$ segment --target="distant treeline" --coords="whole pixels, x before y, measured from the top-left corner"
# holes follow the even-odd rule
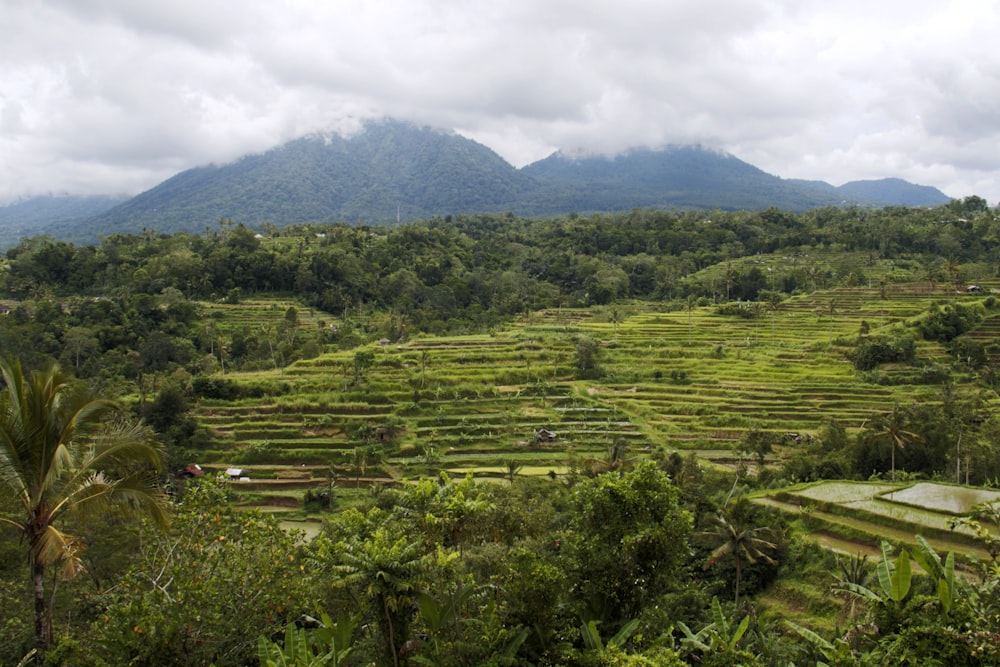
[[[142,233],[108,235],[100,244],[77,246],[45,236],[27,238],[9,252],[0,279],[0,294],[23,305],[12,314],[27,327],[5,333],[1,352],[46,354],[79,363],[80,350],[118,351],[125,366],[129,351],[164,360],[205,352],[213,343],[203,334],[183,334],[199,316],[191,300],[235,301],[256,293],[277,293],[340,318],[364,310],[391,314],[390,339],[419,331],[437,333],[485,330],[523,312],[546,307],[603,305],[626,299],[682,300],[692,298],[756,300],[763,289],[788,293],[865,280],[858,269],[840,271],[801,260],[767,276],[746,258],[765,253],[864,253],[873,259],[906,258],[913,275],[938,283],[960,277],[953,267],[974,262],[1000,267],[1000,217],[978,196],[935,208],[824,208],[796,214],[773,208],[755,212],[638,210],[622,214],[529,219],[503,214],[445,217],[393,227],[330,225],[263,226],[258,231],[226,218],[203,235]],[[179,335],[190,342],[166,344]]]

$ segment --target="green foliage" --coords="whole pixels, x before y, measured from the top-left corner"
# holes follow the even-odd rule
[[[715,311],[717,314],[725,316],[734,316],[746,319],[755,319],[761,314],[761,310],[757,308],[755,302],[741,301],[736,302],[727,302],[716,306]]]
[[[192,382],[192,388],[196,396],[205,398],[232,401],[248,398],[256,398],[280,396],[290,392],[290,384],[283,382],[240,382],[220,377],[197,376]]]
[[[85,545],[80,536],[69,533],[84,519],[99,517],[131,519],[149,516],[161,526],[167,523],[167,513],[154,477],[163,462],[163,450],[146,427],[121,418],[116,404],[79,387],[74,387],[55,365],[43,371],[25,373],[19,361],[0,361],[3,384],[0,406],[0,526],[18,531],[29,565],[34,601],[36,646],[43,655],[52,643],[52,604],[58,580],[70,580],[80,572]]]
[[[638,619],[633,619],[623,624],[619,630],[605,642],[602,638],[598,630],[598,621],[590,620],[580,626],[580,630],[585,648],[600,652],[604,651],[606,647],[622,647],[636,631],[640,623]]]
[[[714,567],[721,559],[732,559],[735,566],[735,576],[734,587],[735,593],[734,604],[738,609],[743,577],[744,568],[762,563],[776,568],[779,562],[774,558],[778,549],[778,538],[771,527],[754,525],[756,518],[751,510],[749,502],[744,497],[737,500],[732,506],[721,509],[714,516],[714,530],[706,532],[704,536],[714,541],[715,545],[706,567]]]
[[[104,597],[105,610],[94,623],[89,638],[92,652],[112,664],[159,665],[188,664],[245,665],[256,659],[257,638],[312,607],[314,597],[294,537],[285,533],[273,517],[256,511],[237,511],[226,501],[227,481],[209,477],[189,483],[181,503],[176,507],[170,533],[144,535],[140,561],[131,568],[121,583]]]
[[[741,646],[750,624],[750,615],[744,615],[738,624],[732,623],[723,610],[718,598],[713,598],[711,609],[712,622],[705,626],[696,633],[691,630],[682,621],[677,624],[684,634],[682,642],[689,652],[700,656],[701,664],[711,664],[715,665],[736,664],[756,665],[760,664],[754,656],[741,648]]]
[[[979,304],[968,304],[954,303],[942,306],[936,305],[917,323],[917,330],[924,339],[941,342],[949,342],[970,331],[983,320],[985,315],[983,306]]]
[[[0,321],[0,350],[22,352],[26,368],[42,367],[52,358],[87,382],[128,398],[185,463],[197,456],[208,469],[241,462],[267,464],[267,476],[281,463],[347,467],[360,488],[365,474],[406,480],[397,487],[344,493],[343,499],[379,510],[340,512],[310,548],[287,543],[275,527],[243,526],[246,515],[225,515],[221,496],[211,514],[177,519],[192,528],[109,551],[87,531],[90,584],[60,585],[55,601],[68,624],[62,661],[252,663],[257,636],[278,641],[282,623],[306,610],[351,608],[365,615],[349,662],[390,664],[396,659],[432,665],[505,664],[673,664],[670,627],[678,620],[700,628],[712,593],[736,586],[746,604],[778,570],[767,558],[739,556],[722,551],[709,577],[693,570],[729,538],[688,551],[693,513],[708,527],[733,480],[681,452],[740,447],[793,479],[881,475],[898,466],[909,475],[954,475],[956,454],[974,482],[996,468],[995,425],[916,384],[950,378],[963,400],[972,382],[990,381],[987,319],[973,334],[949,341],[952,364],[935,341],[916,342],[903,326],[936,297],[910,253],[931,253],[941,243],[957,250],[947,274],[953,282],[961,262],[973,276],[996,254],[996,222],[988,210],[962,225],[942,221],[942,210],[881,210],[633,212],[531,221],[508,215],[453,216],[383,230],[359,225],[299,225],[258,238],[229,220],[204,235],[110,235],[93,248],[36,238],[12,250],[0,287],[20,299]],[[903,638],[951,652],[953,640],[988,648],[996,614],[995,577],[968,589],[949,581],[947,557],[931,588],[917,575],[901,604],[875,584],[872,617],[882,634],[856,628],[852,637],[880,658],[919,655]],[[32,625],[24,596],[25,563],[13,548],[0,564],[0,601],[25,610],[3,618],[3,663],[20,660]],[[754,619],[733,655],[697,655],[704,664],[800,661],[800,654],[769,651]],[[609,472],[590,479],[566,473],[561,447],[529,442],[538,427],[550,428],[580,453],[570,467],[590,458]],[[470,477],[413,480],[445,464],[508,475],[511,484],[483,484]],[[612,636],[640,618],[628,647],[587,648],[579,619]],[[646,456],[651,451],[681,450],[657,459],[684,491],[632,465]],[[765,556],[788,566],[780,533],[752,532]],[[242,581],[259,582],[260,598],[275,601],[271,624],[243,596]],[[862,317],[869,327],[850,359],[873,372],[851,374],[843,358]],[[758,346],[760,319],[771,316],[773,345]],[[751,296],[761,301],[722,307],[731,317],[712,317],[716,304]],[[953,315],[924,316],[939,332],[954,326]],[[421,332],[491,333],[487,335],[431,340]],[[770,442],[756,437],[788,430],[803,436]],[[211,521],[215,513],[241,529],[239,537]],[[842,286],[871,278],[882,290]],[[189,428],[195,414],[215,435]],[[956,307],[979,297],[948,293]],[[754,519],[742,525],[752,531],[774,521]],[[512,334],[504,326],[514,316],[524,318]],[[903,584],[895,562],[889,586]],[[978,363],[980,379],[961,376]],[[603,312],[582,308],[606,300]],[[763,484],[766,473],[740,482]],[[370,346],[382,335],[394,344]],[[316,550],[305,562],[297,549]]]
[[[767,456],[772,453],[774,445],[779,436],[762,430],[755,424],[752,428],[742,434],[739,446],[739,451],[748,453],[754,456],[760,469],[763,468]]]
[[[901,334],[890,337],[882,336],[862,337],[858,339],[857,347],[847,355],[858,370],[871,370],[884,363],[911,362],[915,360],[915,343],[911,337]]]
[[[912,576],[909,554],[905,549],[901,551],[893,564],[889,562],[889,544],[883,541],[881,545],[882,559],[875,568],[878,580],[884,594],[887,598],[897,603],[901,603],[909,593]]]
[[[286,626],[283,644],[279,644],[271,641],[263,635],[258,637],[258,655],[261,667],[345,667],[353,649],[354,635],[357,625],[356,619],[344,615],[335,623],[325,611],[318,620],[307,617],[306,621],[319,626],[315,629],[309,630],[290,623]]]
[[[643,607],[669,590],[679,580],[679,567],[688,555],[688,541],[692,525],[691,515],[680,507],[677,489],[666,474],[647,461],[626,472],[612,472],[579,482],[573,491],[576,512],[572,515],[566,547],[574,561],[575,597],[589,609],[590,618],[603,621],[611,628],[617,627],[627,619],[636,617]]]
[[[786,619],[786,625],[806,640],[812,647],[820,652],[824,658],[823,662],[817,662],[817,667],[849,667],[857,664],[857,659],[852,650],[849,643],[839,638],[835,638],[832,642],[825,639],[815,632]]]
[[[410,638],[410,628],[417,606],[420,578],[426,560],[418,543],[386,526],[379,526],[363,541],[357,539],[339,542],[331,553],[319,555],[321,559],[332,559],[331,570],[339,577],[336,586],[349,589],[365,603],[363,610],[379,630],[379,653],[386,664],[398,664],[400,650]]]
[[[576,367],[580,378],[594,378],[599,377],[602,372],[599,363],[601,353],[600,344],[593,339],[587,336],[580,336],[576,338],[574,345],[576,354],[575,361]]]
[[[921,567],[935,583],[939,601],[943,616],[947,616],[952,610],[955,604],[957,591],[956,586],[954,553],[949,552],[944,562],[923,536],[917,535],[918,550],[914,552],[914,558]]]

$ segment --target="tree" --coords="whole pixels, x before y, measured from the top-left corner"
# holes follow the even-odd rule
[[[772,327],[772,345],[775,340],[775,325],[776,315],[785,296],[784,294],[776,290],[761,290],[758,296],[767,306],[767,310],[771,313]]]
[[[505,475],[511,484],[513,484],[516,476],[518,475],[524,464],[515,459],[511,458],[504,461]]]
[[[420,543],[400,535],[394,535],[387,527],[378,527],[369,538],[362,541],[355,540],[340,542],[334,550],[336,562],[332,567],[333,572],[341,576],[337,585],[352,589],[357,596],[368,603],[371,617],[379,631],[383,664],[398,665],[407,661],[400,657],[400,649],[409,638],[410,623],[417,608],[417,585],[424,562]]]
[[[364,376],[364,372],[374,364],[375,358],[374,353],[369,350],[355,352],[353,359],[353,384],[359,384]]]
[[[715,516],[716,527],[712,535],[718,539],[720,543],[711,554],[709,567],[721,558],[730,556],[734,559],[736,575],[735,582],[735,606],[739,608],[739,599],[742,581],[743,568],[746,563],[752,565],[762,560],[773,566],[777,566],[777,561],[769,555],[777,549],[778,544],[765,538],[770,536],[771,529],[767,527],[751,527],[747,513],[741,505],[744,501],[739,501],[732,510],[722,509]]]
[[[5,387],[0,397],[0,493],[16,499],[17,516],[0,516],[0,522],[19,530],[28,551],[35,611],[35,632],[38,649],[43,655],[51,643],[51,600],[57,584],[54,580],[46,598],[46,575],[51,567],[66,579],[80,571],[81,540],[59,527],[64,521],[109,515],[132,517],[147,514],[163,525],[167,515],[153,474],[163,463],[164,453],[146,426],[116,417],[117,405],[71,387],[56,365],[26,376],[18,360],[0,362]]]
[[[607,623],[606,631],[613,632],[624,621],[637,617],[644,607],[664,594],[679,580],[679,567],[689,553],[688,543],[692,522],[690,514],[680,506],[678,489],[652,461],[644,461],[628,472],[615,471],[579,482],[574,488],[573,498],[576,509],[564,540],[566,553],[575,559],[575,597],[587,607],[588,620],[601,620]]]
[[[85,360],[100,349],[100,344],[98,340],[91,329],[87,327],[72,327],[63,334],[64,355],[67,359],[71,359],[74,367],[79,369],[81,364],[81,357]]]
[[[576,365],[579,372],[579,377],[584,378],[591,378],[598,377],[601,373],[599,364],[600,346],[598,342],[587,336],[578,336],[575,341]]]
[[[905,429],[908,416],[905,410],[900,405],[895,405],[890,413],[880,416],[875,423],[876,432],[869,438],[873,442],[880,442],[885,441],[889,443],[891,452],[891,480],[895,482],[895,453],[897,447],[901,449],[913,442],[924,442],[923,437],[911,431]]]
[[[773,451],[774,434],[763,431],[760,427],[760,425],[755,423],[752,427],[741,436],[739,447],[741,453],[745,452],[753,455],[757,461],[758,472],[763,471],[767,456]]]
[[[258,634],[273,632],[308,609],[317,584],[307,561],[300,560],[296,545],[302,536],[283,530],[275,516],[256,509],[235,509],[228,494],[229,482],[220,476],[207,476],[187,483],[181,501],[173,508],[171,529],[143,535],[139,556],[119,583],[103,597],[107,605],[103,617],[95,620],[87,637],[87,651],[109,665],[215,665],[222,667],[249,665],[256,654]]]

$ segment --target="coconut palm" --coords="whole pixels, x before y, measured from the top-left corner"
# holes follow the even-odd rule
[[[39,652],[42,656],[51,643],[51,602],[57,585],[55,576],[46,597],[46,574],[53,571],[66,579],[81,570],[82,541],[63,529],[89,518],[150,516],[160,523],[166,523],[166,514],[153,472],[163,463],[164,454],[148,427],[117,418],[117,405],[71,387],[57,366],[26,376],[17,360],[0,361],[0,374],[5,385],[0,395],[0,495],[8,497],[15,512],[0,516],[0,524],[19,530],[28,553],[35,610],[35,634]]]
[[[711,554],[710,565],[725,556],[733,556],[735,563],[736,574],[735,587],[735,606],[739,608],[739,598],[742,580],[743,564],[755,564],[761,559],[771,565],[777,565],[777,561],[769,555],[777,549],[777,544],[764,538],[770,536],[771,529],[767,527],[751,527],[747,521],[745,509],[738,502],[733,511],[719,510],[715,517],[716,527],[710,534],[720,543]]]
[[[891,456],[891,480],[895,482],[895,452],[897,447],[901,449],[911,443],[924,443],[923,437],[914,432],[904,429],[907,418],[906,411],[896,404],[891,412],[878,418],[875,423],[876,432],[871,437],[871,442],[886,441],[890,444]]]

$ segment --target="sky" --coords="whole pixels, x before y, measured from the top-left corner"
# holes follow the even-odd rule
[[[388,117],[455,131],[488,146],[517,168],[553,153],[610,154],[635,147],[693,144],[723,150],[782,178],[820,179],[836,185],[852,180],[894,177],[937,187],[953,198],[976,194],[995,204],[1000,200],[1000,48],[1000,2],[983,0],[303,0],[0,0],[0,203],[38,194],[137,194],[187,168],[237,159],[313,132],[356,133],[366,119]]]

